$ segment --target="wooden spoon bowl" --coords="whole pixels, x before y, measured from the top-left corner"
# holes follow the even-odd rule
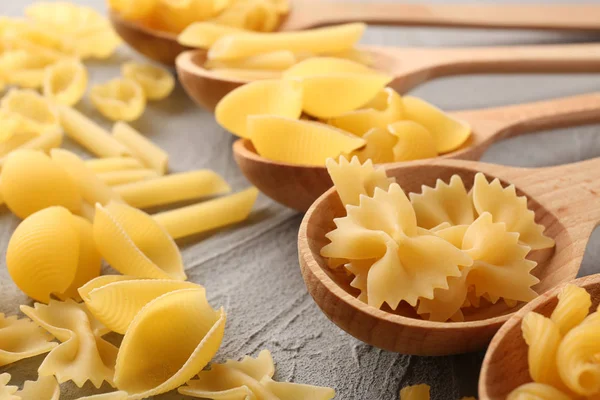
[[[545,293],[524,307],[503,325],[491,342],[483,363],[479,381],[479,400],[504,400],[509,393],[524,383],[531,382],[528,366],[528,347],[522,336],[521,324],[524,317],[528,312],[534,311],[543,315],[549,317],[558,302],[557,296],[567,283],[565,283]],[[592,301],[592,310],[600,304],[600,273],[568,282],[585,289],[590,293]]]
[[[491,144],[501,139],[547,128],[555,128],[596,122],[600,122],[600,94],[589,94],[548,101],[497,108],[458,112],[453,115],[470,123],[473,131],[471,138],[458,150],[441,156],[436,159],[451,159],[478,160]],[[332,182],[324,166],[311,166],[283,163],[267,159],[257,154],[249,139],[240,139],[233,143],[234,156],[241,170],[250,182],[265,194],[281,204],[300,211],[305,212],[316,199],[332,186]],[[404,163],[384,164],[385,168],[393,168]]]
[[[515,310],[501,303],[465,311],[465,322],[432,322],[420,319],[410,306],[401,306],[396,310],[374,308],[356,298],[357,292],[349,284],[351,279],[342,271],[334,271],[327,266],[327,262],[320,254],[321,248],[329,242],[325,235],[335,228],[334,219],[346,215],[336,191],[332,188],[317,200],[306,213],[299,230],[298,243],[300,268],[308,290],[322,311],[338,326],[358,339],[371,345],[395,352],[428,356],[454,354],[479,350],[487,344],[494,334]],[[499,178],[503,185],[515,184],[518,195],[527,196],[529,208],[535,212],[536,222],[546,226],[545,233],[557,241],[554,252],[545,263],[539,265],[532,271],[541,281],[533,288],[541,294],[559,284],[573,279],[578,272],[588,239],[600,218],[600,158],[590,161],[558,167],[535,169],[515,168],[469,161],[451,160],[437,160],[407,163],[389,168],[386,174],[395,178],[406,192],[421,193],[421,185],[434,186],[437,178],[448,182],[452,175],[458,174],[469,189],[477,172],[484,172],[488,179]]]

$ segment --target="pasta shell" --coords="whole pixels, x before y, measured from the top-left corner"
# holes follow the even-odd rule
[[[23,389],[16,392],[16,396],[22,400],[58,400],[60,396],[60,388],[56,379],[52,376],[39,376],[37,381],[26,381],[24,384]]]
[[[75,400],[127,400],[128,396],[127,392],[121,391],[115,391],[117,392],[113,392],[95,395],[91,396],[81,397]]]
[[[44,73],[44,69],[57,62],[60,56],[39,46],[27,44],[28,49],[9,50],[3,53],[0,57],[0,68],[3,72],[7,83],[23,88],[32,89],[37,89],[43,85]],[[15,46],[20,48],[23,44]]]
[[[79,102],[85,93],[88,83],[88,73],[86,67],[78,60],[64,60],[52,65],[45,70],[43,89],[44,96],[64,105],[73,106]]]
[[[216,311],[211,308],[206,299],[204,289],[184,289],[165,294],[148,303],[136,316],[125,335],[118,356],[115,373],[115,382],[118,388],[127,392],[131,400],[140,399],[169,391],[183,384],[204,368],[217,352],[223,337],[226,317],[223,309]]]
[[[96,245],[103,258],[114,268],[124,274],[145,278],[186,280],[186,276],[180,252],[175,243],[166,231],[147,214],[135,208],[123,204],[111,203],[104,207],[97,204],[93,228]]]
[[[388,125],[388,131],[398,138],[396,143],[393,148],[394,161],[409,161],[436,157],[438,154],[436,148],[436,143],[431,133],[418,123],[411,121],[399,121]]]
[[[47,26],[64,33],[71,33],[97,29],[109,26],[109,23],[104,16],[92,8],[62,1],[56,2],[47,2],[41,1],[31,4],[25,8],[25,15],[39,24]]]
[[[240,137],[249,137],[247,123],[248,116],[264,114],[274,116],[286,117],[292,119],[298,119],[302,112],[302,86],[300,82],[289,80],[267,80],[249,83],[234,90],[225,96],[217,105],[215,111],[216,120],[223,128]]]
[[[365,145],[365,140],[323,123],[279,117],[268,115],[250,117],[248,121],[248,133],[258,154],[271,160],[292,164],[322,166],[328,158],[337,157],[341,154],[349,153]]]
[[[133,121],[139,118],[145,110],[146,104],[146,98],[142,87],[136,81],[129,79],[116,78],[106,83],[93,86],[90,92],[90,99],[99,112],[107,118],[113,121]]]
[[[457,120],[430,104],[421,99],[409,96],[404,96],[403,101],[404,109],[406,118],[420,124],[432,134],[436,144],[437,152],[442,154],[456,150],[466,142],[471,134],[471,128],[466,122]]]
[[[171,73],[165,69],[149,64],[142,64],[133,62],[129,62],[121,65],[121,72],[124,77],[135,81],[143,88],[145,95],[148,100],[160,100],[169,96],[175,87],[175,80]]]
[[[2,138],[0,140],[0,157],[3,157],[7,155],[11,152],[21,147],[38,136],[38,134],[30,130],[28,130],[25,121],[20,117],[16,115],[0,111],[0,134]]]
[[[244,30],[239,28],[224,25],[212,22],[204,21],[202,22],[195,22],[187,27],[178,37],[178,42],[183,45],[189,47],[209,49],[217,40],[224,36],[244,32]]]
[[[0,376],[0,398],[4,400],[21,400],[20,397],[13,395],[17,392],[18,388],[17,386],[9,386],[8,384],[11,379],[11,375],[7,373],[2,373]]]
[[[134,280],[138,278],[132,276],[120,275],[103,275],[91,280],[84,285],[78,288],[78,291],[82,299],[86,302],[88,302],[90,298],[89,295],[90,292],[96,289],[107,285],[111,283],[129,280]]]
[[[58,344],[51,342],[52,336],[48,334],[27,318],[18,319],[14,316],[6,318],[3,313],[0,313],[0,367],[17,361],[49,352],[52,349]]]
[[[61,130],[60,120],[57,109],[46,99],[40,96],[37,92],[30,90],[24,90],[12,89],[8,94],[3,97],[0,103],[0,108],[5,111],[20,116],[26,124],[27,129],[40,134],[50,131]]]
[[[110,330],[121,334],[125,334],[130,324],[141,309],[148,303],[154,299],[166,293],[181,289],[194,288],[205,290],[200,286],[190,282],[148,279],[150,280],[126,280],[113,282],[95,289],[90,292],[84,299],[88,308],[93,315]]]
[[[110,27],[94,30],[92,30],[78,34],[75,38],[74,45],[74,54],[82,59],[86,59],[93,58],[102,60],[107,59],[113,55],[118,47],[123,43],[121,39]]]
[[[398,142],[398,138],[386,129],[374,128],[362,136],[366,143],[364,147],[350,154],[352,156],[356,156],[362,162],[371,161],[377,164],[395,162],[394,149]]]

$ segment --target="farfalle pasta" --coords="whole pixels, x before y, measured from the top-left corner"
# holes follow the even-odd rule
[[[515,209],[512,197],[485,210],[474,206],[474,192],[484,193],[490,185],[482,174],[476,175],[472,193],[468,193],[460,176],[453,176],[448,184],[439,180],[434,188],[424,187],[421,194],[411,193],[409,200],[398,185],[386,177],[383,171],[377,171],[369,161],[361,165],[356,157],[350,163],[342,157],[338,163],[327,160],[328,170],[348,215],[334,220],[336,228],[325,236],[332,242],[321,248],[321,255],[328,259],[328,264],[332,269],[343,265],[352,277],[350,285],[358,290],[360,300],[378,308],[385,302],[394,310],[402,300],[414,307],[423,318],[436,321],[464,321],[463,308],[479,307],[481,298],[492,304],[502,298],[509,307],[532,300],[537,294],[532,288],[539,281],[531,272],[537,263],[526,258],[532,248],[520,239],[520,233],[503,222],[504,213],[524,213],[528,211],[526,201],[520,201],[520,209]],[[572,317],[565,313],[560,318],[566,326]],[[542,227],[535,229],[547,240]],[[519,228],[528,229],[526,220]]]
[[[71,380],[79,387],[89,380],[94,386],[99,387],[105,381],[113,386],[114,369],[117,356],[117,348],[113,345],[101,338],[97,323],[82,303],[77,303],[71,300],[63,302],[53,300],[47,305],[36,303],[33,307],[21,306],[21,311],[58,339],[62,343],[50,352],[38,369],[40,376],[47,376],[54,375],[60,383]]]
[[[124,77],[135,81],[141,86],[147,99],[150,100],[160,100],[169,96],[175,87],[175,80],[170,72],[163,68],[148,64],[143,64],[132,62],[127,62],[121,66],[121,72]]]
[[[598,353],[597,336],[600,331],[600,313],[595,309],[590,315],[591,301],[589,293],[583,288],[569,284],[564,287],[558,296],[558,303],[549,318],[535,312],[530,312],[523,317],[522,326],[523,336],[528,346],[528,356],[529,372],[533,382],[524,384],[515,389],[508,395],[507,400],[517,400],[534,396],[541,399],[554,399],[567,400],[584,398],[595,399],[600,393],[600,364],[594,354]]]
[[[127,392],[130,400],[141,399],[169,391],[182,385],[204,368],[217,352],[223,337],[226,317],[223,309],[217,311],[210,306],[206,299],[204,290],[200,288],[192,288],[169,292],[151,301],[138,312],[126,333],[120,348],[115,368],[115,383],[118,388]]]
[[[60,61],[45,69],[43,84],[43,90],[44,96],[66,106],[73,106],[79,102],[85,93],[88,82],[88,75],[86,67],[79,60],[71,59],[67,59],[63,61]]]
[[[36,381],[26,381],[24,384],[22,389],[17,391],[15,394],[20,400],[59,400],[60,394],[60,388],[56,379],[52,376],[39,376]]]
[[[58,345],[50,340],[54,338],[47,333],[30,320],[26,318],[19,318],[16,316],[5,317],[4,313],[0,313],[0,367],[20,360],[46,353]]]
[[[0,398],[10,400],[20,400],[20,398],[14,395],[19,390],[17,386],[8,385],[11,379],[11,375],[7,373],[2,373],[0,376]]]
[[[62,207],[49,207],[31,215],[18,226],[11,238],[7,248],[6,263],[9,274],[17,286],[30,297],[47,304],[52,293],[64,298],[72,297],[78,299],[77,288],[99,275],[101,264],[101,259],[95,247],[92,236],[92,228],[90,223],[82,218],[71,214],[68,210]]]
[[[126,78],[116,78],[103,84],[99,84],[92,87],[90,93],[90,99],[99,112],[108,119],[115,121],[133,121],[138,119],[143,113],[146,107],[146,98],[143,87],[137,81]]]
[[[272,379],[276,368],[269,350],[262,350],[256,358],[246,356],[240,361],[229,360],[222,364],[212,364],[209,370],[202,371],[198,374],[198,378],[187,382],[187,386],[183,386],[178,389],[179,393],[194,397],[209,399],[238,398],[255,398],[259,400],[271,399],[275,400],[298,399],[325,400],[333,399],[335,392],[332,388],[284,382],[277,382]]]

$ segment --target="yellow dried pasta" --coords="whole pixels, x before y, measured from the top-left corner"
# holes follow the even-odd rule
[[[436,143],[432,134],[420,124],[412,121],[398,121],[389,125],[388,129],[391,134],[397,137],[397,141],[392,150],[395,161],[406,161],[423,159],[436,157],[438,153],[436,149]]]
[[[169,155],[164,151],[130,126],[124,122],[117,122],[113,127],[112,134],[115,139],[129,149],[133,156],[140,160],[147,168],[152,168],[162,176],[167,172]]]
[[[226,317],[223,309],[217,311],[211,308],[202,289],[184,289],[167,293],[151,301],[137,314],[124,337],[117,360],[115,372],[115,382],[118,388],[127,392],[131,400],[140,399],[169,391],[178,387],[190,379],[207,365],[217,351],[223,338]]]
[[[323,76],[341,74],[378,74],[379,72],[368,67],[363,64],[358,63],[348,60],[332,57],[313,57],[302,61],[287,69],[284,73],[284,78],[288,79],[299,78],[304,78],[314,76]]]
[[[75,400],[127,400],[128,396],[127,392],[121,391],[115,391],[117,392],[113,392],[95,395],[91,396],[81,397]]]
[[[523,337],[528,346],[528,358],[529,372],[532,378],[536,382],[551,385],[560,383],[560,377],[556,360],[557,351],[562,338],[558,326],[551,320],[537,313],[529,312],[523,319],[521,325],[523,333]]]
[[[246,356],[240,361],[229,360],[222,364],[212,364],[210,370],[200,372],[197,379],[187,382],[187,386],[183,386],[178,389],[179,393],[190,396],[209,399],[238,398],[250,398],[279,400],[296,399],[327,400],[334,399],[335,391],[331,388],[285,382],[277,382],[272,379],[275,369],[272,357],[268,350],[262,350],[256,358]]]
[[[185,280],[186,276],[180,252],[173,240],[165,230],[148,215],[132,207],[117,203],[109,203],[106,207],[96,204],[96,214],[93,225],[93,233],[98,251],[111,266],[123,274],[144,278]]]
[[[166,230],[170,234],[173,239],[177,239],[205,232],[243,221],[248,217],[258,195],[258,190],[255,188],[250,188],[241,192],[229,196],[223,197],[189,206],[160,213],[153,215],[154,220]]]
[[[128,170],[143,169],[144,166],[138,159],[130,157],[112,157],[110,158],[102,158],[87,160],[85,162],[86,167],[87,167],[95,173],[101,173]]]
[[[20,360],[46,353],[53,349],[58,344],[50,341],[53,337],[41,329],[29,319],[25,318],[18,319],[17,316],[5,317],[4,313],[0,313],[0,367]]]
[[[253,115],[268,115],[285,117],[295,119],[299,118],[302,112],[303,95],[301,82],[288,80],[264,80],[250,83],[235,89],[226,95],[217,105],[215,111],[215,118],[220,125],[235,135],[248,138],[247,117]]]
[[[581,323],[588,314],[592,305],[590,296],[585,289],[572,285],[567,285],[558,295],[558,303],[551,315],[551,320],[556,324],[561,335],[565,335],[573,328]]]
[[[52,376],[39,376],[36,381],[25,381],[22,389],[16,392],[15,395],[22,400],[58,400],[60,396],[60,388],[56,379]]]
[[[297,60],[293,52],[286,50],[280,50],[278,51],[270,52],[244,58],[224,61],[212,60],[208,60],[204,65],[204,67],[212,70],[221,69],[263,70],[283,71],[293,66]]]
[[[77,303],[71,300],[64,302],[52,300],[47,306],[36,302],[34,307],[23,306],[19,307],[23,313],[28,316],[44,329],[54,335],[62,343],[49,353],[38,369],[40,376],[47,376],[54,375],[60,384],[71,380],[79,387],[89,380],[97,389],[105,380],[113,386],[114,367],[117,356],[117,348],[113,345],[101,338],[99,333],[94,329],[98,324],[89,313],[83,303]]]
[[[572,400],[569,396],[561,392],[557,389],[549,385],[538,383],[528,383],[521,386],[513,391],[508,395],[507,400],[528,400],[533,398],[537,400]]]
[[[408,386],[400,390],[400,400],[430,400],[430,389],[429,385],[423,384],[418,385]]]
[[[159,280],[153,279],[139,280],[133,279],[111,282],[90,291],[84,298],[88,310],[103,324],[110,330],[121,334],[125,334],[129,326],[139,311],[148,303],[161,295],[177,290],[193,288],[204,289],[195,283],[173,280]]]
[[[43,90],[44,96],[54,101],[67,106],[73,106],[79,102],[85,93],[88,82],[88,75],[86,67],[78,60],[66,59],[68,60],[60,61],[45,69],[43,85]]]
[[[100,273],[101,259],[93,243],[91,226],[89,222],[71,214],[67,209],[60,207],[49,207],[31,215],[19,225],[10,239],[7,250],[6,261],[8,271],[15,284],[26,294],[30,297],[41,302],[48,303],[51,294],[56,294],[64,298],[73,297],[78,299],[77,288],[93,278],[97,277]]]
[[[80,211],[82,198],[76,184],[64,169],[42,152],[33,150],[16,150],[7,157],[3,165],[2,174],[2,194],[8,207],[14,214],[23,219],[36,212],[51,206],[62,206],[74,212]]]
[[[252,69],[230,68],[211,69],[211,73],[216,76],[223,78],[235,80],[240,80],[244,83],[254,81],[280,79],[282,75],[281,71],[273,70],[256,70]]]
[[[244,32],[244,30],[239,28],[224,25],[211,22],[195,22],[189,25],[184,31],[179,34],[178,38],[178,42],[184,46],[208,49],[219,39],[224,36],[237,33]]]
[[[387,129],[373,128],[361,137],[367,142],[364,147],[349,154],[349,156],[356,156],[362,162],[370,161],[377,164],[395,162],[394,149],[398,142],[398,138],[390,133]]]
[[[218,60],[227,60],[251,56],[256,54],[280,50],[289,50],[295,52],[306,52],[321,53],[342,51],[353,47],[360,38],[365,30],[365,24],[359,23],[354,23],[331,27],[308,30],[300,32],[289,32],[267,33],[248,32],[223,36],[212,45],[208,53],[209,59]]]
[[[0,398],[8,400],[22,400],[13,394],[17,393],[18,387],[8,385],[11,379],[11,375],[7,373],[2,373],[0,376]]]
[[[175,79],[169,71],[163,68],[149,64],[144,64],[133,62],[126,62],[121,67],[121,72],[124,77],[135,81],[141,86],[148,100],[160,100],[169,96],[172,92],[175,86]]]
[[[58,61],[60,57],[54,54],[41,51],[35,51],[38,49],[30,49],[28,50],[20,49],[6,51],[0,55],[0,69],[7,83],[20,87],[30,89],[37,89],[43,85],[45,69]]]
[[[249,136],[258,154],[271,160],[292,164],[322,166],[328,158],[334,158],[342,154],[349,153],[365,145],[365,140],[325,124],[311,121],[293,119],[268,115],[256,115],[248,118],[248,130]]]
[[[147,208],[216,195],[230,192],[231,188],[220,175],[211,170],[198,170],[181,173],[172,174],[148,180],[131,183],[114,187],[115,192],[127,203],[132,206],[138,208]]]
[[[103,84],[99,84],[92,87],[90,93],[90,99],[99,112],[107,118],[114,121],[133,121],[139,118],[143,113],[146,107],[146,99],[144,91],[141,85],[132,79],[124,78],[116,78]]]
[[[59,131],[49,131],[26,142],[19,146],[13,150],[39,150],[43,152],[48,153],[51,149],[56,148],[61,146],[63,138],[63,133]],[[0,169],[3,167],[8,157],[7,155],[6,157],[0,158]]]
[[[61,130],[61,125],[57,110],[49,101],[41,96],[36,92],[32,90],[23,90],[13,89],[4,96],[0,102],[0,110],[4,111],[10,114],[14,114],[22,120],[25,125],[25,129],[32,131],[38,134],[42,134],[50,131]]]
[[[128,170],[115,171],[100,173],[97,175],[100,180],[106,184],[110,186],[122,185],[135,182],[158,178],[159,176],[157,172],[151,169],[132,169]]]

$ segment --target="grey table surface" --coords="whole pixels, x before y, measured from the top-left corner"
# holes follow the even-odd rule
[[[298,266],[296,242],[298,229],[302,216],[261,196],[249,221],[235,227],[181,242],[183,257],[190,280],[205,285],[212,306],[224,305],[228,314],[226,334],[216,360],[237,359],[247,354],[256,355],[261,349],[271,349],[277,365],[276,379],[334,387],[339,399],[378,400],[397,400],[400,387],[411,384],[427,383],[432,385],[432,400],[447,400],[476,395],[478,374],[484,352],[444,357],[417,357],[383,351],[356,340],[332,324],[321,312],[306,291]],[[232,157],[231,146],[234,138],[216,124],[211,114],[196,108],[179,86],[175,92],[168,100],[150,104],[145,115],[133,125],[170,153],[172,172],[210,167],[225,176],[236,190],[249,186]],[[447,110],[490,107],[600,91],[600,74],[517,75],[464,76],[440,79],[417,88],[413,93]],[[560,129],[511,139],[494,145],[482,159],[487,162],[526,167],[540,167],[567,163],[600,156],[600,126],[587,126],[570,129]],[[558,43],[593,41],[595,36],[573,33],[369,27],[362,42],[372,44],[415,46],[477,46]],[[19,221],[5,210],[0,214],[0,311],[10,315],[18,312],[18,305],[31,302],[12,283],[4,266],[6,244]],[[120,62],[141,58],[124,45],[110,61],[89,63],[92,82],[100,82],[119,75]],[[18,385],[25,379],[35,379],[41,356],[0,368],[0,372],[10,372]],[[600,230],[597,230],[588,245],[580,276],[600,272]],[[12,1],[0,1],[0,15],[20,15],[30,0]],[[62,400],[99,392],[88,383],[82,390],[64,383]],[[77,3],[104,10],[104,0],[78,0]],[[90,106],[87,99],[79,106],[99,121],[109,126]],[[187,399],[175,392],[155,397],[159,399]],[[543,5],[559,1],[539,0]],[[110,391],[106,383],[100,391]]]

